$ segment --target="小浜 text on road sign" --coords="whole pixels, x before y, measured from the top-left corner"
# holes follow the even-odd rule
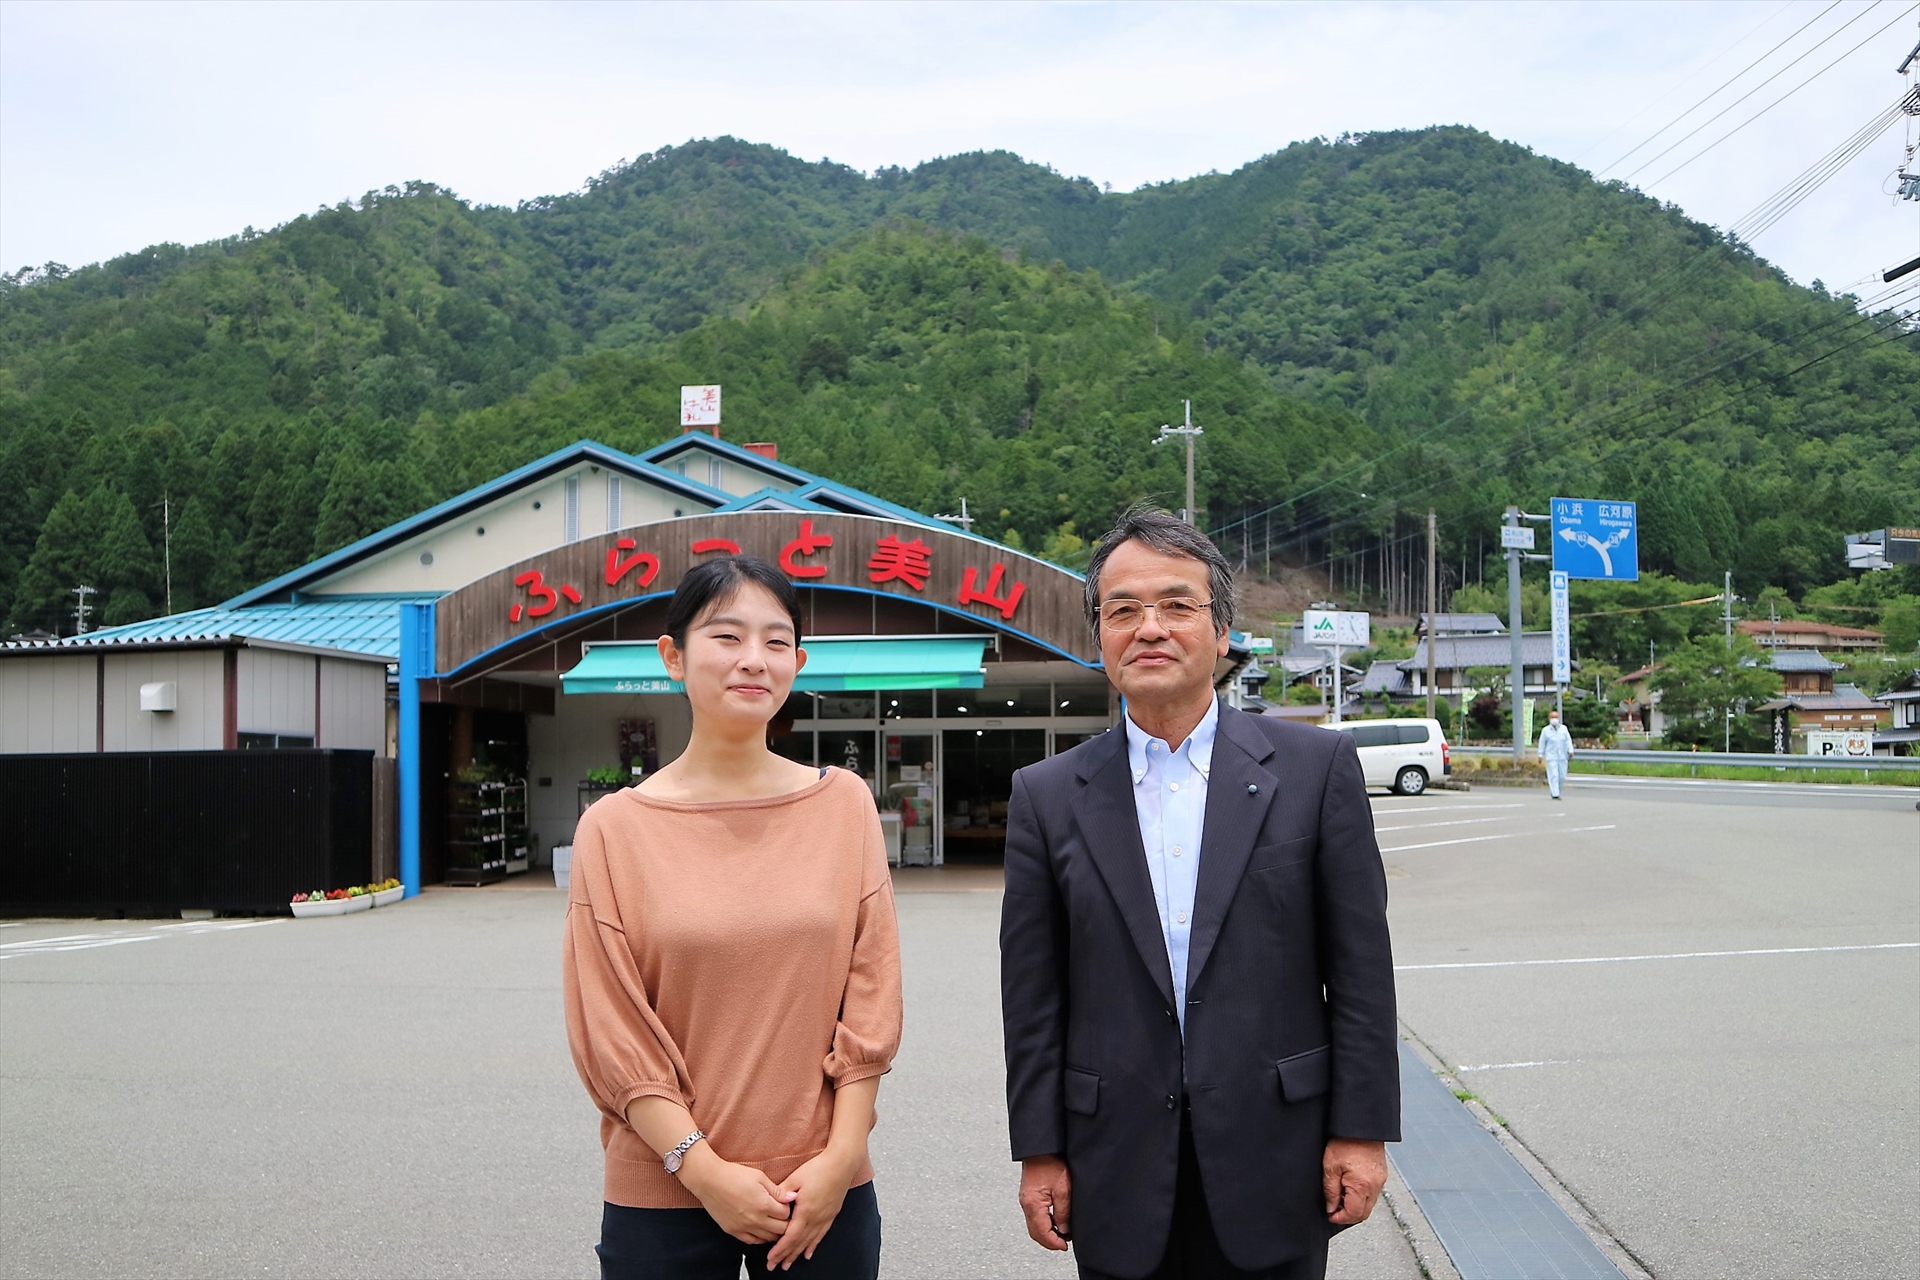
[[[1583,499],[1553,498],[1552,503],[1553,567],[1571,578],[1634,581],[1638,579],[1636,504],[1629,502]]]

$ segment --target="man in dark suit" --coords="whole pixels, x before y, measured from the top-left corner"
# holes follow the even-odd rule
[[[1207,536],[1164,512],[1134,509],[1097,547],[1088,570],[1087,605],[1107,673],[1126,700],[1121,726],[1015,775],[1009,812],[1002,933],[1002,985],[1012,1156],[1023,1163],[1020,1200],[1031,1236],[1049,1249],[1075,1248],[1081,1277],[1293,1280],[1324,1276],[1329,1236],[1367,1217],[1386,1179],[1385,1142],[1399,1140],[1397,1036],[1384,874],[1352,737],[1245,714],[1216,699],[1211,682],[1233,612],[1232,570]]]

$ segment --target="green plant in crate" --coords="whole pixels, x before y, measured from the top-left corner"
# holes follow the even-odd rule
[[[587,772],[586,781],[593,784],[603,786],[621,786],[628,782],[631,776],[629,769],[618,764],[595,767]]]

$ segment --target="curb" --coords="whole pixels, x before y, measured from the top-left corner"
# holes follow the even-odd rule
[[[1476,1098],[1461,1101],[1479,1124],[1493,1136],[1627,1280],[1655,1280],[1652,1272],[1553,1172],[1515,1133]],[[1422,1061],[1454,1092],[1471,1092],[1421,1038],[1402,1022],[1402,1038]],[[1430,1234],[1431,1228],[1422,1217],[1421,1223]],[[1458,1276],[1449,1259],[1448,1266],[1452,1275]],[[1429,1273],[1439,1277],[1439,1270]]]

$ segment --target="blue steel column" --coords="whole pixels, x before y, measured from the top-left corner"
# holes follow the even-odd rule
[[[398,674],[399,716],[398,720],[399,840],[400,876],[407,898],[420,893],[421,841],[421,767],[422,753],[419,681],[434,674],[434,614],[432,604],[400,604],[400,636]]]

